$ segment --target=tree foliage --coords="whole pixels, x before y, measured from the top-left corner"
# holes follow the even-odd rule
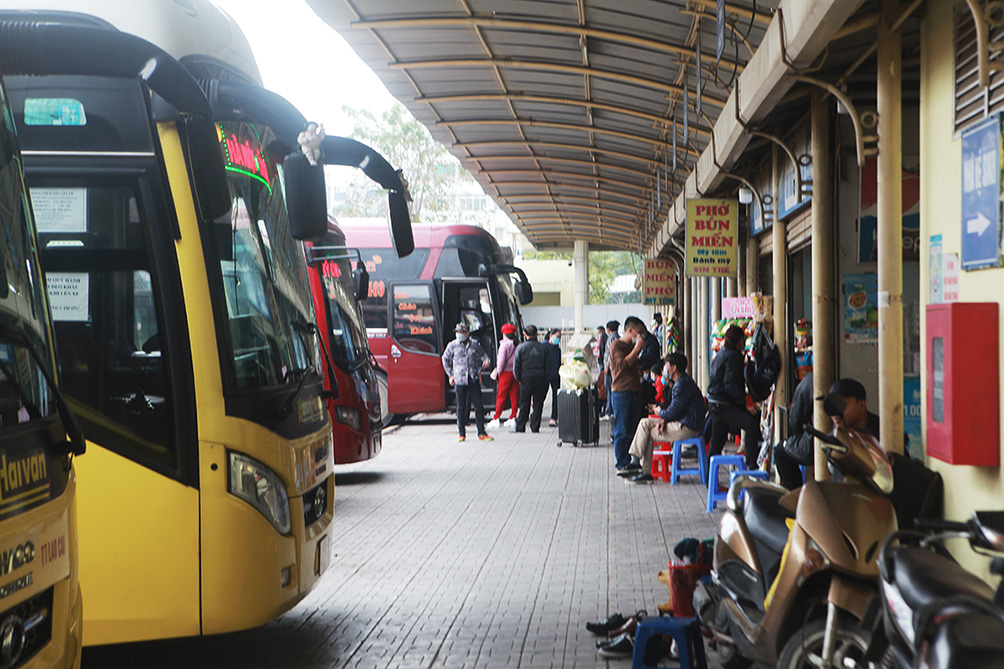
[[[623,251],[590,252],[589,259],[589,278],[590,304],[603,304],[615,301],[612,296],[610,290],[616,276],[628,274],[638,276],[643,266],[641,257],[635,253]]]

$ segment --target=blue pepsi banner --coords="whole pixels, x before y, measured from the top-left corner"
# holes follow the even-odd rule
[[[1001,138],[1000,115],[995,116],[964,132],[962,136],[962,151],[961,264],[963,271],[1001,266]]]

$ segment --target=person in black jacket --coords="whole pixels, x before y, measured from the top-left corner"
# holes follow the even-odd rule
[[[712,422],[712,430],[709,457],[721,454],[729,433],[744,429],[746,434],[746,460],[748,469],[756,469],[760,447],[761,437],[759,416],[746,411],[746,394],[744,382],[744,351],[745,333],[741,327],[733,325],[726,331],[724,345],[713,360],[707,394]]]
[[[788,414],[789,431],[787,439],[780,447],[775,449],[775,463],[781,484],[790,490],[800,487],[803,483],[800,465],[809,466],[814,464],[814,438],[804,430],[806,424],[812,425],[813,419],[813,376],[810,371],[801,381],[795,391]]]
[[[552,404],[549,425],[551,427],[556,427],[558,418],[557,400],[560,377],[559,371],[562,363],[560,346],[561,330],[557,328],[552,328],[547,335],[550,356],[548,367],[548,380],[551,390],[551,400]]]
[[[550,346],[537,341],[538,331],[534,325],[527,325],[524,329],[526,340],[517,347],[514,359],[513,374],[519,385],[519,407],[513,432],[519,433],[524,432],[529,418],[531,432],[539,433],[543,406],[548,391],[548,366],[550,358]]]

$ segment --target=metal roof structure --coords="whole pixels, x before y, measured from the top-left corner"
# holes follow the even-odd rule
[[[766,121],[778,132],[807,113],[809,91],[822,89],[869,108],[875,100],[874,52],[878,10],[876,0],[725,0],[723,22],[718,22],[718,0],[307,0],[318,15],[342,35],[399,100],[460,160],[537,248],[570,248],[575,240],[586,240],[593,249],[626,249],[653,256],[676,253],[687,198],[719,194],[738,187],[744,171],[778,138],[761,132]],[[906,3],[896,25],[902,26],[905,63],[914,71],[919,40],[916,21],[911,16],[923,0]],[[864,131],[857,127],[858,160],[862,160]]]
[[[761,42],[777,0],[729,0],[725,5],[722,53],[719,57],[716,0],[307,0],[317,14],[341,34],[398,98],[467,168],[537,248],[570,247],[575,239],[587,240],[593,248],[646,250],[697,158],[708,147],[710,130],[721,112],[733,83]]]

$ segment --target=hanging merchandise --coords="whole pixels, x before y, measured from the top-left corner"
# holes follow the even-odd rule
[[[811,325],[806,318],[802,317],[796,321],[794,345],[795,359],[798,380],[802,380],[812,369]]]
[[[762,323],[757,323],[753,337],[752,358],[745,368],[745,375],[748,394],[756,402],[761,402],[771,395],[773,387],[780,375],[782,361],[779,349]]]
[[[681,351],[683,338],[680,322],[675,317],[670,319],[667,334],[666,350],[670,353]]]

